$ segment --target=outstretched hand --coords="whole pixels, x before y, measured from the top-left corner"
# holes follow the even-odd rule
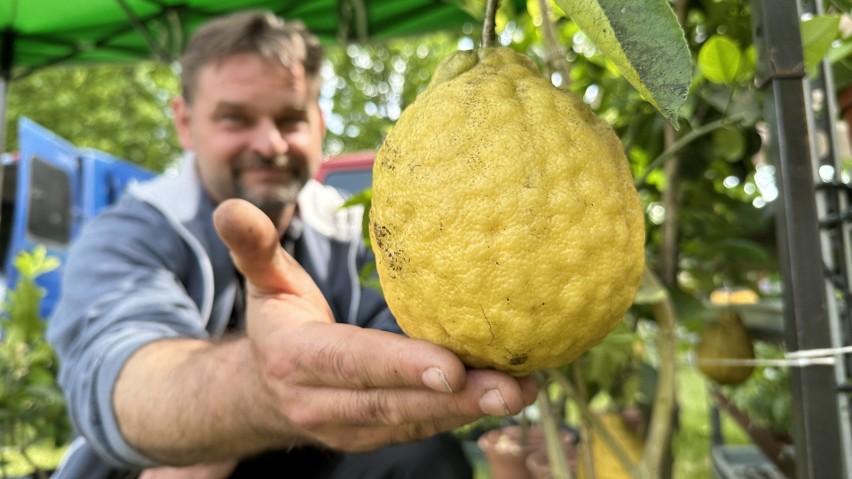
[[[261,210],[242,200],[227,200],[214,212],[214,221],[218,232],[230,249],[234,262],[247,279],[247,333],[256,362],[267,391],[267,405],[283,433],[288,430],[297,440],[320,443],[333,448],[350,451],[370,450],[387,444],[418,440],[465,424],[485,415],[513,415],[535,400],[535,386],[531,378],[516,378],[494,370],[467,370],[453,353],[437,345],[387,332],[336,323],[324,297],[309,275],[280,246],[276,228]]]

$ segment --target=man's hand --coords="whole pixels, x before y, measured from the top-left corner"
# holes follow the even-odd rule
[[[531,378],[517,378],[492,370],[467,370],[456,356],[442,347],[391,333],[335,323],[331,311],[322,294],[307,273],[279,245],[278,235],[272,223],[261,211],[243,200],[230,200],[221,204],[213,215],[217,231],[231,250],[235,263],[245,276],[247,285],[247,329],[250,346],[265,390],[256,405],[245,405],[272,416],[262,416],[269,433],[293,442],[317,442],[333,448],[350,451],[370,450],[387,444],[418,440],[465,424],[485,415],[513,415],[535,400],[535,386]]]
[[[113,392],[114,411],[123,436],[133,448],[160,463],[179,466],[235,460],[258,453],[303,444],[320,444],[346,451],[366,451],[389,444],[416,440],[466,424],[485,415],[514,415],[536,398],[532,378],[517,378],[492,370],[467,370],[453,353],[437,345],[387,332],[335,323],[327,302],[308,274],[279,246],[277,231],[264,213],[243,200],[232,200],[222,203],[214,215],[215,225],[247,280],[247,336],[218,342],[195,338],[172,338],[153,341],[139,348],[123,366]]]

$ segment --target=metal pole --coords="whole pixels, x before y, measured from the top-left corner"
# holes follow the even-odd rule
[[[780,195],[774,204],[779,258],[784,288],[785,343],[788,352],[832,347],[832,330],[828,314],[815,186],[813,149],[811,143],[813,136],[810,105],[807,99],[797,0],[752,0],[752,22],[755,44],[758,50],[758,80],[766,95],[765,109],[770,135],[768,153],[775,166]],[[791,368],[790,377],[793,412],[793,432],[796,451],[797,479],[849,478],[844,469],[842,437],[840,431],[835,370],[824,365],[801,368]]]
[[[848,185],[844,184],[842,178],[843,167],[839,152],[839,145],[836,125],[838,118],[834,84],[831,66],[824,58],[818,68],[808,80],[805,98],[810,113],[808,118],[813,138],[818,138],[812,144],[813,171],[818,182],[817,200],[817,210],[822,228],[821,239],[829,322],[832,347],[839,348],[847,345],[848,341],[844,334],[852,323],[851,287],[852,281],[852,242],[850,242],[848,214],[850,210]],[[850,397],[842,391],[850,384],[847,356],[836,354],[834,372],[836,384],[840,385],[835,394],[839,419],[838,423],[843,463],[847,476],[852,475],[852,418],[850,414]],[[800,0],[801,12],[820,16],[826,12],[822,0]]]
[[[135,13],[126,0],[115,0],[124,11],[131,25],[142,37],[159,60],[165,62],[173,61],[175,59],[161,45],[148,29],[142,20]]]

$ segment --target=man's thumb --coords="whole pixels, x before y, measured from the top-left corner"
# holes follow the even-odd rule
[[[312,279],[296,261],[280,247],[277,229],[270,219],[259,209],[245,200],[237,199],[229,199],[220,204],[213,213],[213,219],[216,230],[231,252],[235,265],[244,275],[252,293],[261,295],[280,294],[292,294],[306,299],[327,312],[328,307],[324,297]]]

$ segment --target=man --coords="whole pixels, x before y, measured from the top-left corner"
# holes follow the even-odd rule
[[[486,370],[467,371],[452,353],[435,345],[402,336],[379,294],[358,286],[357,270],[368,258],[351,211],[339,210],[341,197],[310,180],[319,166],[325,128],[318,102],[322,54],[318,41],[299,24],[285,23],[270,14],[250,11],[211,22],[192,37],[182,58],[182,96],[174,100],[173,111],[177,132],[187,157],[178,176],[165,176],[133,188],[120,202],[86,227],[66,263],[63,295],[47,332],[61,359],[60,379],[78,437],[54,477],[107,477],[186,478],[265,477],[258,472],[272,466],[273,477],[391,477],[418,472],[424,477],[461,477],[470,473],[457,445],[440,434],[486,415],[513,415],[535,399],[532,380]]]

